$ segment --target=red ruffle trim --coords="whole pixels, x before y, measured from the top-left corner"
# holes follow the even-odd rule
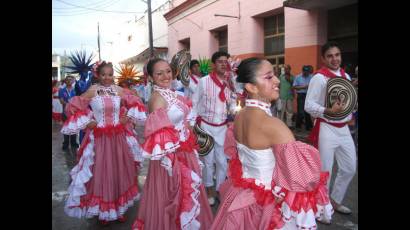
[[[165,150],[165,144],[167,143],[171,143],[175,145],[178,144],[179,140],[179,136],[178,131],[173,128],[175,127],[165,127],[158,130],[152,134],[148,137],[146,139],[142,146],[143,150],[148,153],[152,153],[153,150],[156,145],[160,146],[161,150]]]
[[[183,142],[180,142],[180,146],[178,150],[179,151],[181,151],[189,153],[193,152],[195,150],[199,151],[199,145],[197,143],[197,139],[196,135],[194,135],[190,130],[189,132],[189,136],[187,140]]]
[[[133,135],[129,130],[125,128],[125,126],[121,124],[116,124],[118,125],[108,125],[102,128],[96,127],[92,130],[94,130],[94,135],[97,139],[97,137],[101,137],[103,135],[113,136],[113,135],[126,132],[129,135]]]
[[[58,122],[63,120],[62,113],[52,113],[52,119],[56,121],[58,121]]]
[[[102,213],[103,212],[111,210],[115,210],[118,211],[120,207],[124,207],[130,201],[135,199],[135,198],[138,194],[138,186],[139,185],[135,184],[132,186],[116,200],[114,201],[104,201],[102,197],[100,196],[96,196],[92,194],[88,194],[81,197],[81,201],[79,206],[80,208],[89,207],[93,207],[99,205],[99,209]]]
[[[317,204],[325,206],[329,201],[326,184],[329,176],[329,172],[321,172],[320,179],[319,183],[313,191],[305,192],[295,192],[289,191],[283,188],[280,191],[285,193],[285,196],[283,202],[287,203],[291,210],[298,213],[302,210],[305,212],[312,209],[316,214],[317,210]],[[274,182],[272,182],[272,187],[275,187]]]
[[[264,185],[255,185],[255,179],[251,178],[242,178],[242,165],[236,154],[235,157],[230,160],[229,167],[228,175],[232,182],[235,187],[239,187],[245,189],[252,189],[254,197],[257,203],[261,206],[265,206],[269,204],[275,204],[276,211],[274,211],[270,222],[269,229],[273,229],[280,228],[284,225],[279,209],[280,205],[275,203],[275,196],[273,195],[271,190],[266,190]]]
[[[89,131],[86,131],[86,132],[82,141],[82,143],[80,143],[80,146],[77,152],[77,161],[78,163],[80,159],[83,154],[85,147],[90,143],[90,139],[89,135],[90,135]]]
[[[145,105],[141,103],[137,102],[135,103],[129,104],[128,106],[129,110],[131,108],[136,108],[137,110],[141,112],[145,112],[147,111]]]
[[[130,108],[134,107],[138,109],[140,111],[146,111],[146,107],[145,106],[139,97],[131,94],[127,94],[129,95],[124,95],[122,98],[121,104],[126,106],[126,108],[130,109]]]
[[[144,222],[140,219],[136,219],[132,226],[132,230],[143,230],[144,228]]]
[[[196,191],[192,188],[192,184],[195,183],[191,177],[191,172],[192,170],[186,166],[186,163],[184,163],[184,161],[180,161],[180,159],[178,156],[179,163],[180,162],[181,178],[181,191],[182,189],[180,200],[180,205],[178,210],[178,214],[176,220],[176,224],[179,228],[181,227],[180,218],[182,212],[189,212],[195,205],[192,199],[191,194],[195,192]],[[199,208],[199,206],[196,207]],[[185,161],[186,162],[186,158]]]
[[[120,115],[119,113],[120,117],[121,117],[125,115],[126,115],[127,111],[127,108],[125,106],[121,106],[120,111]]]
[[[242,178],[243,173],[242,172],[242,165],[239,159],[235,158],[230,160],[229,167],[229,176],[231,179],[235,187],[240,187],[246,189],[250,189],[253,191],[256,201],[259,205],[263,206],[274,203],[275,199],[274,195],[272,194],[271,190],[265,190],[265,186],[263,185],[256,185],[255,183],[255,179],[251,178]]]
[[[75,113],[68,117],[68,119],[64,122],[64,126],[65,126],[72,122],[76,122],[79,118],[83,116],[87,117],[90,111],[90,110],[85,111],[83,110],[78,110],[80,111],[76,111]]]

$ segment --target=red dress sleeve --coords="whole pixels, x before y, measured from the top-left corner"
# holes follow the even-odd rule
[[[145,121],[147,117],[146,116],[146,108],[145,106],[139,97],[131,94],[124,94],[122,97],[122,110],[126,109],[127,116],[131,118],[134,122],[141,121]]]
[[[333,213],[333,209],[330,202],[326,185],[329,176],[329,172],[322,172],[320,157],[318,150],[312,146],[298,141],[294,141],[286,144],[281,144],[273,146],[273,150],[276,162],[272,180],[272,192],[275,194],[284,198],[281,205],[282,214],[285,221],[295,218],[298,226],[309,229],[316,227],[316,219],[324,218],[330,220]]]
[[[179,134],[170,120],[169,120],[166,109],[161,108],[150,113],[145,123],[145,129],[144,131],[145,141],[142,145],[144,157],[148,157],[153,160],[157,160],[164,156],[168,153],[174,152],[180,146],[179,141]]]
[[[78,96],[74,96],[70,101],[65,108],[65,113],[68,118],[64,123],[61,131],[63,134],[70,135],[75,134],[86,127],[88,123],[92,121],[93,115],[92,111],[89,108],[90,99]]]

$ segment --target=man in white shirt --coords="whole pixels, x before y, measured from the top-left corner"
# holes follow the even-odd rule
[[[350,76],[340,68],[341,62],[341,53],[337,44],[329,42],[324,45],[321,50],[322,60],[325,66],[318,70],[309,83],[305,104],[305,111],[309,113],[312,117],[317,118],[310,137],[316,147],[318,147],[320,153],[323,171],[329,171],[330,174],[328,184],[329,187],[333,163],[335,157],[338,165],[338,170],[330,197],[335,210],[343,214],[350,214],[351,210],[341,204],[344,198],[348,186],[356,171],[356,152],[354,143],[347,124],[352,118],[352,113],[340,120],[334,120],[326,119],[324,115],[332,115],[343,111],[344,102],[340,101],[335,102],[331,108],[326,108],[325,105],[327,82],[330,78],[341,77],[351,80]]]
[[[205,166],[203,170],[203,180],[208,193],[208,198],[210,205],[214,205],[215,201],[216,193],[213,189],[214,182],[213,179],[214,172],[216,171],[216,191],[219,191],[219,187],[226,180],[227,166],[227,157],[225,156],[224,149],[225,134],[227,129],[228,113],[234,113],[236,105],[234,93],[227,86],[227,81],[226,76],[229,54],[225,52],[217,52],[212,55],[212,61],[214,65],[214,69],[210,74],[199,79],[197,88],[192,98],[193,104],[193,108],[197,115],[197,121],[200,125],[200,127],[214,138],[214,147],[209,154],[203,157]],[[216,169],[215,171],[214,164],[216,164]]]
[[[175,90],[175,92],[182,96],[186,96],[184,94],[184,86],[178,78],[176,78],[172,80],[171,85],[171,89]]]
[[[191,99],[193,95],[196,90],[198,83],[199,80],[202,76],[199,66],[199,61],[195,59],[192,59],[190,63],[190,74],[191,72],[189,84],[188,86],[185,86],[185,88],[184,92],[186,97]]]

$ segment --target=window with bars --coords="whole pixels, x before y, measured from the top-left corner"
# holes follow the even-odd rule
[[[274,65],[284,65],[284,36],[285,32],[284,27],[284,14],[278,14],[264,19],[264,54],[267,59]]]
[[[179,41],[181,49],[187,49],[185,50],[190,51],[190,38],[187,38]]]
[[[228,51],[228,37],[227,30],[223,30],[225,31],[221,31],[217,32],[218,38],[219,47],[219,51],[229,52]]]

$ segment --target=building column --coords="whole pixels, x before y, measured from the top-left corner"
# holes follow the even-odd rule
[[[321,67],[321,56],[320,51],[321,47],[327,40],[327,10],[303,10],[285,7],[284,11],[285,21],[285,63],[290,65],[292,69],[292,74],[300,74],[303,65],[312,65],[315,70]]]

